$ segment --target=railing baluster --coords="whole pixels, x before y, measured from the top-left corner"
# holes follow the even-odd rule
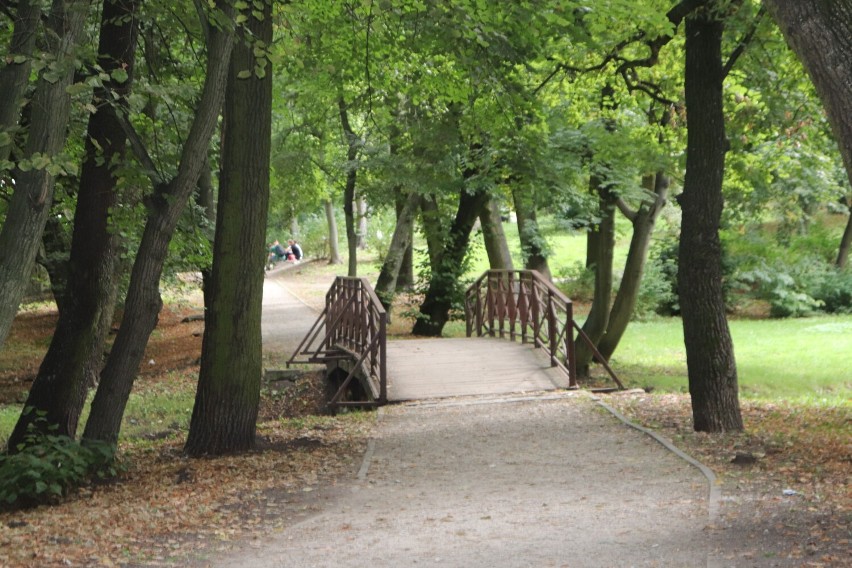
[[[515,340],[517,336],[516,326],[520,327],[521,342],[525,343],[532,337],[534,347],[543,349],[550,357],[551,366],[557,366],[569,375],[569,388],[577,388],[574,330],[576,326],[573,317],[573,304],[566,296],[534,270],[488,270],[467,291],[465,297],[465,312],[468,319],[467,335],[471,337],[474,326],[479,337],[486,333],[492,337],[497,335]],[[600,361],[619,387],[623,388],[621,382],[605,361]]]

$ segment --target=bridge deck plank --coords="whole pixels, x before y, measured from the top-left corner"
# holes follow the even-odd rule
[[[535,391],[554,390],[565,386],[560,374],[549,366],[548,359],[530,346],[503,340],[480,338],[459,339],[425,339],[389,341],[387,345],[388,355],[388,399],[394,401],[488,394],[504,394]]]

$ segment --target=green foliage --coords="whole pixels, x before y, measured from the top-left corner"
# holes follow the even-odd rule
[[[49,433],[56,428],[50,428],[43,417],[39,417],[31,426],[23,444],[17,448],[17,453],[0,455],[0,502],[6,507],[25,507],[54,502],[63,497],[71,490],[93,480],[102,480],[116,476],[120,467],[115,460],[115,447],[102,442],[90,442],[82,444],[67,436]]]
[[[657,313],[672,313],[679,310],[676,289],[673,284],[677,268],[675,260],[669,257],[658,256],[647,261],[645,268],[633,315],[634,320],[645,320]]]

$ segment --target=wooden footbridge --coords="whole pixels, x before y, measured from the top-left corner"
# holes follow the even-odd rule
[[[375,406],[397,401],[483,394],[501,394],[578,387],[574,353],[575,334],[586,341],[618,387],[624,387],[574,320],[571,301],[536,271],[490,270],[483,274],[466,292],[465,305],[468,338],[462,339],[407,339],[387,341],[387,314],[366,278],[337,277],[326,296],[325,308],[288,362],[325,364],[337,388],[330,401],[331,408],[346,406]]]

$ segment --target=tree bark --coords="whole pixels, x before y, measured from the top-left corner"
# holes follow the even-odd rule
[[[358,248],[362,250],[366,249],[367,243],[368,226],[367,213],[367,203],[363,196],[359,195],[356,200],[357,208],[357,213],[358,227],[357,232]]]
[[[358,156],[358,149],[360,145],[360,140],[357,135],[352,129],[348,115],[348,109],[345,101],[342,96],[338,100],[338,106],[341,123],[347,143],[347,171],[343,197],[348,253],[348,276],[353,277],[357,276],[357,263],[358,237],[356,228],[355,205],[355,192],[357,177],[357,168],[355,164]]]
[[[71,245],[73,226],[71,231],[67,230],[62,221],[60,221],[54,213],[48,216],[42,236],[42,244],[43,254],[39,254],[38,261],[46,271],[50,280],[51,289],[58,312],[61,314],[65,307],[65,301],[68,295],[68,267]]]
[[[709,10],[700,10],[686,21],[685,93],[688,131],[686,165],[683,193],[679,197],[682,213],[678,282],[695,430],[711,432],[741,431],[743,427],[738,398],[738,380],[733,345],[726,317],[722,283],[721,246],[718,231],[723,207],[722,186],[725,158],[728,146],[725,130],[723,106],[723,67],[721,59],[723,25]]]
[[[439,269],[445,241],[445,236],[441,226],[440,217],[437,201],[434,195],[423,196],[421,203],[421,220],[427,243],[427,250],[429,258],[430,272],[437,272]]]
[[[413,230],[414,219],[421,200],[419,195],[412,192],[407,198],[405,203],[397,218],[396,226],[375,287],[376,292],[387,312],[391,312],[393,300],[397,288],[396,284],[405,255],[410,247]]]
[[[153,195],[147,200],[148,216],[132,271],[122,322],[101,377],[84,434],[85,439],[116,443],[124,410],[150,335],[156,325],[162,302],[159,292],[159,283],[168,250],[168,245],[182,213],[197,184],[202,169],[205,165],[209,142],[216,129],[224,95],[229,60],[234,43],[233,33],[211,25],[205,81],[197,112],[184,145],[177,174],[170,182],[164,183],[153,173],[155,187]],[[230,16],[231,12],[228,2],[222,2],[219,9]]]
[[[656,220],[666,201],[669,185],[669,178],[663,171],[650,178],[652,187],[655,197],[643,202],[632,217],[633,231],[621,283],[610,311],[606,332],[597,345],[598,350],[607,361],[615,351],[629,323],[635,308],[647,259],[650,242]]]
[[[55,58],[56,69],[47,66],[38,78],[31,105],[39,112],[33,112],[24,154],[25,160],[42,156],[52,159],[62,151],[66,142],[71,101],[66,89],[72,84],[75,71],[75,53],[90,5],[90,0],[54,0],[47,22],[45,37],[49,50]],[[33,269],[41,238],[53,198],[55,179],[48,167],[32,167],[15,174],[16,184],[8,208],[4,225],[0,234],[0,305],[0,348],[4,344]],[[50,73],[58,73],[58,77],[51,77]]]
[[[4,93],[0,101],[0,134],[6,133],[10,136],[7,144],[0,141],[0,162],[8,160],[20,115],[21,104],[28,82],[39,23],[42,13],[40,1],[19,0],[14,15],[14,27],[4,66],[0,70],[0,93]]]
[[[335,216],[333,203],[331,199],[327,199],[324,204],[324,207],[328,228],[329,258],[329,264],[335,265],[343,263],[340,256],[338,230]]]
[[[586,249],[595,253],[595,258],[586,260],[592,262],[592,268],[595,272],[594,295],[591,308],[582,328],[593,344],[597,345],[606,334],[612,298],[613,278],[613,259],[615,243],[615,196],[603,186],[604,180],[594,174],[590,179],[590,186],[599,196],[599,214],[601,218],[599,224],[591,229]],[[589,376],[589,367],[594,355],[585,341],[578,336],[575,342],[575,362],[578,376],[585,377]]]
[[[544,238],[540,233],[536,217],[536,212],[532,197],[527,191],[515,186],[512,190],[513,199],[517,218],[518,231],[526,269],[536,270],[550,281],[552,277],[542,243]]]
[[[488,195],[482,190],[471,194],[463,189],[460,194],[458,210],[450,230],[449,235],[438,260],[438,270],[433,269],[428,290],[420,307],[420,313],[411,332],[415,335],[439,337],[449,318],[449,312],[458,301],[460,293],[459,282],[464,270],[464,258],[467,252],[470,235],[477,217]]]
[[[484,243],[489,261],[490,269],[513,269],[513,264],[502,222],[497,201],[493,198],[489,198],[487,202],[483,205],[479,213]]]
[[[222,166],[217,218],[210,306],[206,317],[198,388],[185,450],[191,456],[218,455],[249,450],[254,446],[262,374],[261,319],[264,255],[249,252],[263,250],[268,209],[271,136],[272,77],[268,59],[258,62],[247,36],[236,44],[233,53],[225,103]],[[271,1],[265,0],[262,20],[249,15],[248,31],[252,37],[270,45],[272,38],[272,18]],[[254,69],[262,62],[266,63],[264,75],[241,79],[237,76],[243,69]]]
[[[408,239],[408,244],[404,251],[396,279],[395,292],[406,291],[412,289],[415,282],[413,264],[413,248],[414,226],[414,219],[412,219],[410,230],[410,235]],[[396,193],[396,216],[398,221],[406,203],[406,197],[399,189]],[[412,214],[416,216],[416,210]],[[419,204],[421,200],[417,200]]]
[[[125,98],[130,91],[136,44],[136,0],[105,1],[101,17],[98,62],[107,73],[122,68],[128,72],[128,79],[120,83],[111,79],[95,91],[93,101],[96,110],[89,118],[86,140],[86,154],[82,167],[68,269],[68,289],[58,323],[46,355],[31,388],[23,411],[9,440],[10,449],[23,442],[29,428],[35,426],[44,431],[74,437],[87,392],[100,369],[104,343],[111,319],[114,282],[117,236],[110,226],[110,215],[116,202],[118,180],[111,169],[124,160],[125,136],[112,105],[112,94]],[[45,421],[34,419],[43,414]]]

